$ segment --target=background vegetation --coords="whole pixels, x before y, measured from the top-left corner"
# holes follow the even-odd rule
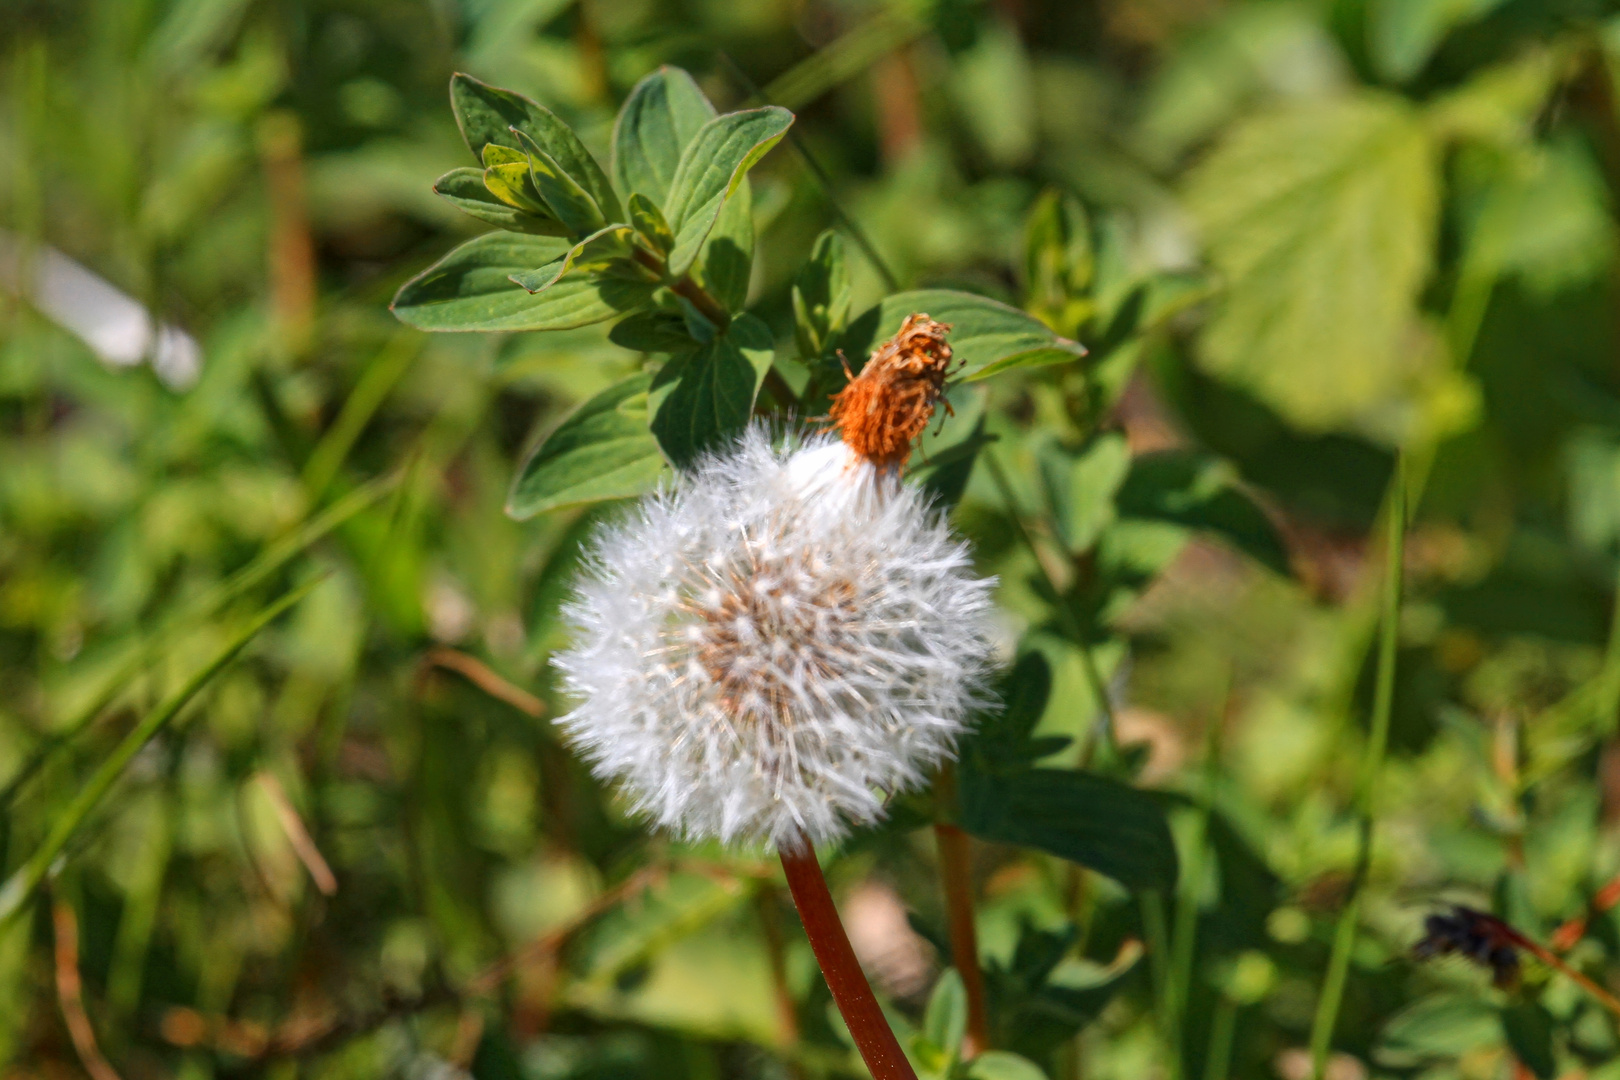
[[[915,799],[827,860],[853,934],[925,1074],[949,1073],[961,1027],[930,816],[968,828],[994,1042],[1054,1077],[1275,1077],[1336,1076],[1619,1078],[1620,1027],[1598,998],[1529,955],[1511,986],[1459,959],[1415,960],[1426,916],[1455,901],[1497,914],[1600,984],[1620,978],[1619,842],[1620,275],[1620,18],[1601,0],[758,0],[8,0],[0,10],[0,892],[0,1057],[7,1077],[719,1078],[859,1075],[771,861],[648,837],[557,741],[549,656],[580,539],[611,504],[571,505],[516,522],[504,509],[526,453],[572,409],[645,365],[600,325],[551,333],[423,335],[387,311],[399,285],[485,226],[433,195],[433,179],[469,162],[445,95],[453,71],[521,91],[556,110],[605,162],[614,112],[634,84],[661,63],[684,66],[723,111],[773,101],[797,113],[793,134],[752,170],[753,261],[744,302],[778,340],[774,376],[797,395],[837,341],[837,303],[796,321],[791,291],[823,228],[842,234],[853,314],[900,288],[950,287],[1010,302],[1092,349],[1085,360],[1012,370],[953,392],[957,417],[925,440],[917,461],[1000,586],[1013,676],[964,758],[959,798]],[[1006,1058],[979,1076],[1027,1076]]]

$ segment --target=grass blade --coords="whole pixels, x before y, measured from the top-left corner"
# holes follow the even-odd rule
[[[323,575],[295,589],[260,612],[179,689],[138,722],[97,769],[68,806],[56,818],[44,842],[0,889],[0,929],[4,929],[23,909],[48,874],[50,867],[140,750],[168,724],[267,625],[306,596],[325,579]]]

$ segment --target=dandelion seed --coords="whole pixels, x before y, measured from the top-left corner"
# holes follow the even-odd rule
[[[880,820],[888,796],[921,785],[935,766],[951,756],[970,711],[982,703],[993,658],[990,581],[973,576],[969,554],[922,492],[899,481],[912,439],[925,428],[942,391],[951,356],[943,325],[914,314],[839,396],[831,413],[838,430],[775,447],[765,429],[753,426],[733,448],[709,458],[597,536],[568,615],[576,627],[575,644],[554,661],[580,704],[559,722],[599,776],[619,785],[636,810],[675,835],[783,848],[841,839],[850,828]]]

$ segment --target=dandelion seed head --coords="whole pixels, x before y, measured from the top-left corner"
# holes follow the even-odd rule
[[[900,482],[896,464],[870,460],[830,434],[821,434],[781,449],[756,425],[736,446],[699,464],[597,536],[568,612],[576,643],[554,660],[579,705],[558,722],[601,778],[618,784],[636,810],[678,836],[792,848],[802,841],[830,842],[882,817],[887,796],[921,785],[932,768],[951,755],[971,710],[982,704],[994,654],[989,581],[974,576],[967,550],[918,489]]]

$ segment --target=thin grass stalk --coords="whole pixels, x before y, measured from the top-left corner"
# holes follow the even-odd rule
[[[350,492],[291,533],[271,543],[246,566],[161,621],[155,632],[146,634],[126,660],[117,666],[98,692],[61,725],[60,732],[40,745],[0,790],[0,810],[4,810],[52,755],[88,728],[157,655],[157,651],[179,631],[205,620],[285,566],[288,562],[354,516],[373,505],[399,483],[398,473],[371,482]]]
[[[0,930],[6,927],[20,914],[48,874],[54,862],[123,773],[131,761],[166,725],[270,623],[305,597],[326,578],[322,575],[285,595],[259,613],[183,685],[155,709],[140,720],[96,770],[65,809],[57,815],[44,842],[0,888]]]
[[[840,919],[817,858],[807,838],[801,837],[797,849],[782,849],[779,854],[791,894],[827,985],[863,1060],[875,1080],[917,1080],[916,1075],[892,1031],[864,975]]]
[[[1170,946],[1170,961],[1166,977],[1164,1001],[1166,1038],[1173,1056],[1172,1075],[1180,1075],[1182,1071],[1184,1019],[1192,980],[1192,971],[1196,950],[1199,892],[1206,864],[1208,828],[1212,810],[1213,793],[1219,762],[1219,733],[1222,716],[1212,722],[1206,742],[1203,787],[1197,806],[1186,862],[1182,869]]]
[[[1232,1050],[1234,1045],[1237,1013],[1237,1003],[1223,993],[1219,999],[1213,1016],[1209,1042],[1205,1057],[1203,1080],[1227,1080],[1230,1072]]]
[[[1359,824],[1358,850],[1349,896],[1338,920],[1329,964],[1312,1027],[1310,1045],[1313,1079],[1323,1080],[1332,1039],[1341,1005],[1357,928],[1363,889],[1371,860],[1374,839],[1378,796],[1386,754],[1393,698],[1395,668],[1404,572],[1404,540],[1407,524],[1407,465],[1404,452],[1397,460],[1389,494],[1388,537],[1379,637],[1379,649],[1371,730],[1356,789]]]

